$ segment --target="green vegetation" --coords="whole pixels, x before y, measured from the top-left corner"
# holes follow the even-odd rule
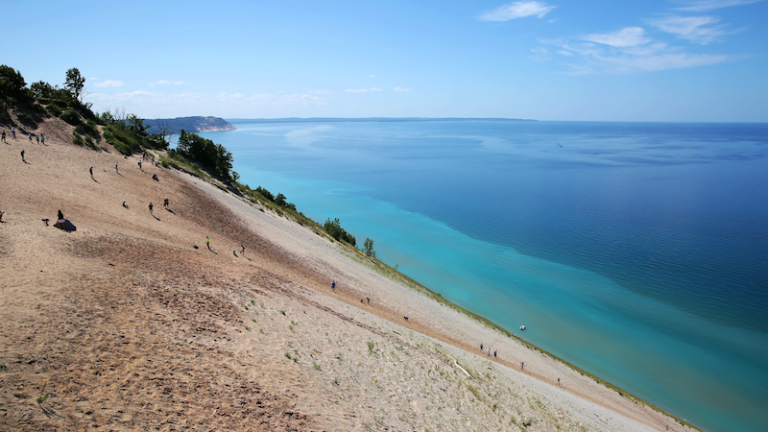
[[[344,241],[352,246],[356,246],[356,241],[355,237],[348,233],[341,227],[339,219],[335,218],[332,222],[330,218],[328,218],[323,227],[326,233],[327,233],[333,238],[338,241]]]
[[[169,157],[181,156],[190,161],[198,163],[213,173],[213,175],[226,183],[232,183],[235,179],[232,170],[232,165],[233,161],[232,154],[225,147],[220,144],[215,144],[212,140],[206,139],[194,133],[188,132],[181,130],[178,142],[177,148],[169,151]]]
[[[372,342],[367,342],[367,345],[369,350],[369,354],[372,354],[375,344]]]
[[[42,81],[35,82],[28,87],[22,75],[14,69],[5,65],[0,65],[0,123],[13,123],[10,113],[12,109],[22,124],[30,127],[34,127],[47,116],[59,117],[73,126],[88,124],[85,128],[77,131],[79,138],[77,142],[83,144],[92,143],[101,139],[96,125],[98,118],[91,109],[91,104],[82,102],[81,98],[85,80],[74,67],[67,72],[67,80],[64,89]]]
[[[368,238],[367,237],[364,243],[363,250],[364,252],[367,256],[375,258],[376,257],[376,253],[373,248],[374,242],[372,239]]]
[[[38,404],[42,404],[44,402],[49,398],[50,394],[51,393],[45,393],[45,388],[46,390],[47,383],[44,383],[43,387],[41,390],[41,394],[36,400]]]
[[[144,120],[133,114],[127,114],[122,110],[118,109],[113,112],[108,110],[101,114],[100,118],[104,126],[104,136],[107,142],[124,155],[129,155],[147,149],[166,150],[169,144],[161,134],[153,134],[151,135],[147,133],[148,126],[144,125]]]

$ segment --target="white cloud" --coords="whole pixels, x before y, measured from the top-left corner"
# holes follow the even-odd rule
[[[714,54],[692,54],[684,53],[679,47],[670,47],[666,44],[661,42],[637,46],[621,48],[608,45],[598,45],[590,42],[582,43],[572,43],[561,40],[541,40],[541,42],[551,44],[563,49],[558,52],[581,62],[568,64],[567,67],[572,74],[621,74],[647,72],[705,66],[736,60],[733,56]],[[563,52],[569,52],[570,56]]]
[[[707,16],[685,17],[674,16],[666,18],[653,20],[649,20],[650,24],[665,32],[678,35],[680,38],[704,45],[714,42],[721,36],[727,34],[723,29],[723,25],[703,27],[720,22],[719,18]]]
[[[619,48],[636,46],[644,44],[651,40],[644,37],[644,29],[637,27],[627,27],[616,32],[603,34],[591,34],[583,37],[582,39]]]
[[[551,11],[556,6],[547,6],[546,3],[537,1],[522,1],[503,5],[498,8],[488,12],[479,17],[481,20],[490,21],[508,21],[513,19],[534,16],[541,18]]]
[[[106,81],[95,83],[94,86],[97,87],[121,87],[123,84],[123,82],[118,80],[104,80]]]
[[[532,54],[530,58],[536,61],[545,61],[550,59],[548,50],[545,48],[541,47],[538,47],[531,49]]]
[[[394,90],[394,91],[399,92],[409,92],[410,90],[410,88],[406,88],[396,87]]]
[[[381,92],[382,90],[383,89],[379,88],[374,87],[370,89],[365,88],[363,89],[345,89],[345,92],[357,93],[370,92]]]
[[[370,75],[368,76],[372,78],[375,76],[372,74]]]
[[[245,97],[242,94],[238,93],[231,94],[226,92],[221,92],[217,97],[217,98],[222,99],[241,99]]]
[[[685,5],[674,9],[677,10],[699,12],[712,10],[729,7],[745,5],[758,2],[763,0],[698,0],[690,1],[683,0],[676,2]]]
[[[330,92],[325,90],[313,90],[315,91],[310,91],[307,93],[314,94],[330,94]]]
[[[185,83],[181,81],[179,81],[178,81],[159,80],[149,85],[151,86],[158,85],[164,85],[168,86],[175,85],[180,85]]]
[[[573,56],[573,53],[569,51],[564,50],[561,50],[557,51],[559,54],[570,57]]]

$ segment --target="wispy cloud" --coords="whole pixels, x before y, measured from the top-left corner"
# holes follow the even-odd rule
[[[592,34],[582,37],[585,40],[620,48],[642,45],[650,41],[650,39],[644,37],[644,29],[640,27],[628,27],[612,33],[598,34]]]
[[[678,69],[711,65],[736,60],[733,56],[717,54],[687,54],[677,47],[671,47],[662,42],[651,43],[647,42],[631,46],[622,47],[609,44],[597,44],[591,41],[587,42],[573,42],[565,40],[539,40],[543,43],[555,45],[562,49],[557,52],[581,62],[567,64],[568,72],[574,74],[621,74]]]
[[[106,80],[102,82],[93,83],[95,87],[121,87],[123,84],[123,82],[118,80]]]
[[[185,83],[181,81],[179,81],[160,80],[150,84],[150,87],[153,87],[155,85],[163,85],[167,86],[180,85]]]
[[[399,92],[409,92],[410,90],[410,88],[406,88],[396,87],[394,90],[394,91]]]
[[[546,3],[537,1],[522,1],[503,5],[495,9],[485,13],[479,17],[481,20],[490,21],[508,21],[513,19],[534,16],[541,18],[555,8],[555,6],[548,6]]]
[[[374,87],[370,89],[365,88],[361,89],[354,89],[348,88],[350,89],[345,89],[345,92],[355,93],[374,92],[380,92],[383,90],[380,88]]]
[[[550,59],[548,50],[545,48],[541,47],[538,47],[531,49],[531,54],[530,58],[536,61],[545,61]]]
[[[232,94],[226,92],[222,92],[216,97],[219,99],[241,99],[245,96],[240,93],[236,93]]]
[[[721,36],[728,34],[724,29],[724,25],[711,26],[721,20],[716,17],[705,16],[687,17],[673,16],[660,19],[649,20],[648,23],[656,27],[665,32],[674,34],[684,39],[704,45],[714,42]]]
[[[322,90],[313,90],[315,91],[310,91],[307,93],[314,94],[330,94],[330,91]]]
[[[677,10],[699,12],[712,10],[729,7],[745,5],[758,2],[763,0],[683,0],[679,0],[675,2],[684,5],[674,9]]]

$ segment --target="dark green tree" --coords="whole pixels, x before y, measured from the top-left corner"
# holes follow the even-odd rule
[[[0,65],[0,99],[7,100],[10,98],[14,98],[18,101],[24,99],[26,95],[26,83],[22,75],[14,69],[5,65]]]
[[[65,87],[71,94],[73,98],[79,101],[80,100],[85,83],[86,79],[82,76],[77,68],[71,68],[66,72],[66,76]]]
[[[363,248],[364,252],[367,256],[373,257],[375,258],[376,257],[376,253],[374,250],[374,242],[371,238],[367,238],[364,242]]]

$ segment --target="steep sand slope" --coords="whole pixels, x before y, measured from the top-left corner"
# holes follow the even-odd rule
[[[68,126],[52,121],[40,126],[49,138],[47,147],[19,139],[0,146],[0,210],[6,211],[0,239],[0,430],[625,430],[686,430],[674,421],[603,386],[469,318],[382,276],[368,260],[301,226],[189,176],[146,165],[139,171],[136,157],[126,159],[115,153],[98,153],[63,142]],[[42,218],[54,219],[59,208],[78,230],[70,233],[43,225]],[[479,352],[480,341],[501,353],[496,361]],[[24,147],[28,164],[22,163],[19,152]],[[331,278],[340,282],[335,292],[330,289]],[[162,209],[163,198],[170,199],[170,210]],[[246,257],[238,254],[240,243],[246,246]],[[211,236],[211,251],[205,247],[205,236]]]

